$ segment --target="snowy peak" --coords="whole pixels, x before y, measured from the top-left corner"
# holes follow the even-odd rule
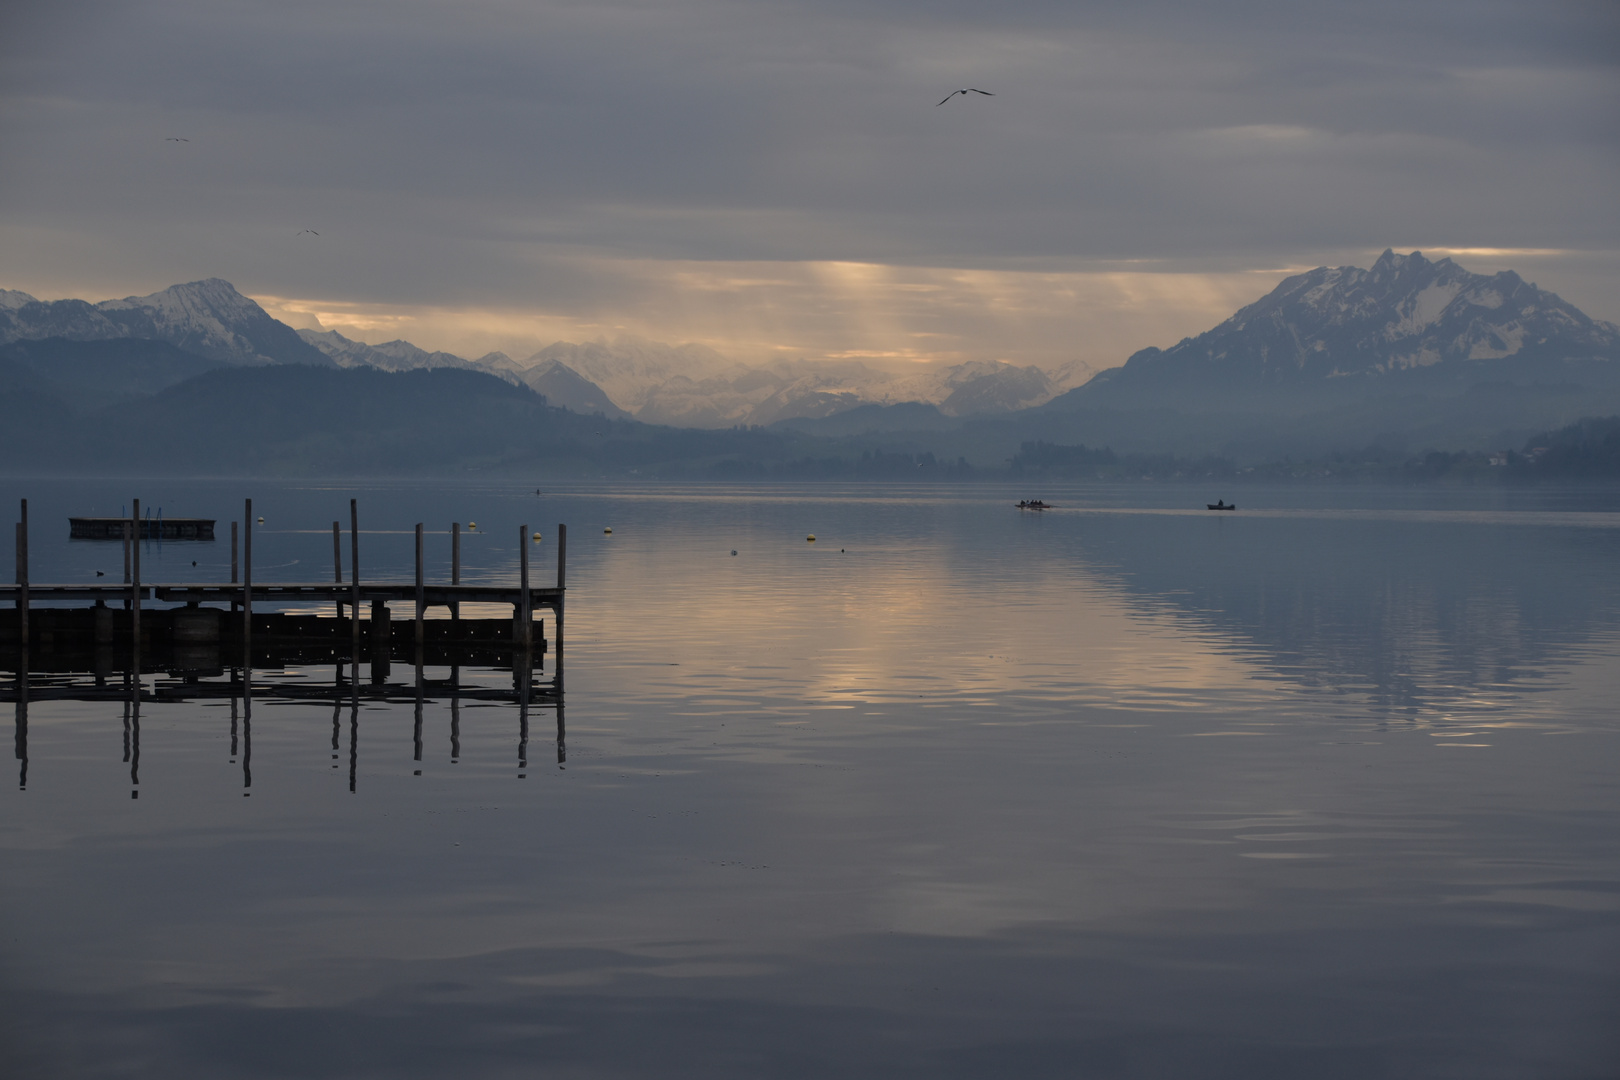
[[[521,373],[521,382],[546,398],[549,403],[583,415],[601,414],[611,419],[629,417],[628,413],[618,408],[596,384],[584,378],[567,366],[556,360],[548,360]]]
[[[1471,273],[1450,259],[1430,261],[1417,251],[1402,255],[1387,249],[1370,268],[1323,267],[1286,279],[1269,294],[1211,330],[1167,349],[1146,349],[1133,356],[1123,368],[1102,374],[1079,393],[1090,399],[1231,397],[1259,391],[1313,392],[1326,382],[1374,388],[1392,375],[1424,370],[1430,383],[1467,381],[1550,382],[1613,378],[1620,370],[1620,327],[1591,319],[1553,293],[1540,290],[1510,270],[1488,276]]]
[[[626,335],[609,342],[604,339],[583,343],[557,342],[529,357],[523,367],[530,368],[552,361],[560,363],[600,388],[618,408],[635,413],[646,406],[654,390],[677,377],[704,378],[737,366],[714,350],[699,344],[670,345]]]
[[[189,352],[231,363],[309,363],[331,366],[327,357],[303,341],[294,330],[269,316],[257,303],[239,293],[231,283],[217,277],[178,285],[144,297],[133,297],[96,304],[97,310],[127,331],[127,336],[165,340]]]
[[[163,341],[187,352],[230,364],[303,363],[331,366],[324,354],[306,344],[291,328],[270,317],[257,303],[242,295],[228,282],[214,278],[175,286],[150,295],[91,304],[81,300],[38,301],[22,293],[7,292],[7,303],[0,305],[0,343],[56,337],[84,341],[130,338]]]

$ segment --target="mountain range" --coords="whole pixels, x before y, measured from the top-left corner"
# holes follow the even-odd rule
[[[579,412],[684,427],[762,426],[788,419],[824,417],[864,405],[913,401],[936,405],[945,416],[966,416],[1009,412],[1039,404],[1083,382],[1092,372],[1088,365],[1073,363],[1054,372],[991,361],[972,362],[918,374],[894,374],[857,362],[792,360],[755,368],[740,364],[701,344],[669,345],[631,336],[582,343],[556,342],[520,361],[498,352],[471,361],[447,353],[426,351],[401,340],[374,346],[352,341],[333,331],[300,330],[301,337],[341,366],[364,364],[393,371],[427,367],[457,367],[483,371],[536,390],[556,404]]]
[[[858,362],[784,361],[749,368],[699,344],[669,345],[637,338],[554,344],[520,360],[499,352],[469,359],[396,340],[373,346],[328,330],[292,330],[219,278],[178,285],[148,296],[101,302],[39,300],[22,292],[0,290],[0,414],[14,424],[13,447],[69,423],[105,425],[119,410],[161,408],[173,418],[251,386],[221,371],[264,369],[250,388],[265,402],[288,400],[273,388],[312,385],[288,366],[354,374],[331,391],[386,397],[384,377],[452,370],[466,378],[409,383],[445,395],[446,416],[519,392],[503,407],[561,433],[607,428],[636,447],[623,462],[665,444],[724,458],[729,443],[637,434],[641,426],[779,432],[778,442],[736,439],[736,454],[792,452],[925,455],[931,460],[1001,467],[1028,441],[1110,448],[1129,454],[1217,455],[1241,463],[1365,451],[1387,454],[1503,448],[1587,416],[1620,413],[1620,330],[1510,272],[1474,275],[1451,261],[1386,251],[1370,268],[1324,267],[1293,276],[1213,329],[1167,348],[1144,348],[1119,367],[1094,375],[1078,363],[1058,372],[985,361],[911,373],[884,372]],[[431,395],[411,398],[420,432],[434,427]],[[622,460],[615,452],[592,450],[578,461]],[[463,444],[447,433],[441,447],[454,458]],[[526,439],[524,455],[558,443]],[[558,407],[588,422],[564,424]],[[391,425],[389,446],[405,438]],[[420,459],[400,449],[391,460]],[[478,461],[503,460],[493,449]]]

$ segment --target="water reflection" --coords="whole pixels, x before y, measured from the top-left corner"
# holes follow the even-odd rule
[[[616,526],[576,545],[574,755],[568,755],[562,698],[496,662],[445,666],[348,642],[324,661],[207,674],[146,671],[138,698],[111,673],[32,673],[14,684],[36,776],[4,817],[8,983],[0,989],[26,1045],[79,1054],[54,1074],[505,1076],[512,1074],[644,1077],[862,1076],[1597,1076],[1613,1070],[1619,820],[1613,800],[1620,532],[1568,519],[1541,527],[1436,517],[1240,513],[1217,522],[1037,492],[1060,507],[1038,520],[974,492],[907,500],[812,491],[576,495],[567,516]],[[141,713],[144,791],[132,814],[109,737],[119,701]],[[448,487],[399,495],[444,500],[445,514],[494,521],[520,497]],[[251,696],[256,776],[217,767],[229,705],[240,751]],[[1490,709],[1491,738],[1445,738],[1476,729],[1392,721]],[[558,770],[538,767],[541,732],[553,710]],[[474,551],[491,577],[510,571],[511,547]]]
[[[190,673],[147,681],[126,670],[116,696],[122,706],[122,763],[127,765],[132,799],[141,797],[142,704],[208,703],[224,698],[229,710],[229,760],[240,765],[243,796],[250,796],[253,786],[253,709],[256,698],[281,704],[331,703],[330,749],[334,768],[338,767],[343,713],[347,705],[349,724],[349,790],[357,792],[360,768],[360,717],[362,702],[385,708],[407,700],[413,705],[412,759],[420,776],[425,746],[424,720],[428,706],[447,705],[450,714],[450,762],[459,764],[462,754],[461,710],[464,701],[511,706],[516,716],[518,777],[525,777],[528,764],[529,718],[531,709],[545,709],[555,713],[558,763],[565,761],[562,693],[553,681],[538,680],[539,666],[514,671],[507,686],[487,676],[506,676],[504,671],[472,668],[473,680],[465,683],[461,665],[452,666],[444,679],[428,678],[425,665],[414,667],[411,683],[369,682],[345,674],[345,664],[334,665],[329,680],[305,668],[266,672],[244,667],[230,670],[213,680]],[[110,699],[105,672],[57,672],[38,677],[21,670],[8,684],[0,684],[0,699],[14,702],[14,746],[19,765],[19,787],[26,791],[29,766],[29,696],[55,702],[101,703]],[[359,672],[358,661],[350,661],[348,672]]]
[[[1460,706],[1476,706],[1493,693],[1543,689],[1552,669],[1612,635],[1620,594],[1620,531],[1609,527],[1558,529],[1513,524],[1493,529],[1432,514],[1391,527],[1391,521],[1304,515],[1176,521],[1140,514],[1091,514],[1079,519],[1065,546],[1086,570],[1115,585],[1143,613],[1169,613],[1264,663],[1275,674],[1305,687],[1361,696],[1379,713],[1410,718]]]
[[[15,755],[19,763],[19,790],[26,791],[28,767],[28,675],[25,649],[16,679],[16,696],[14,716],[14,739]]]

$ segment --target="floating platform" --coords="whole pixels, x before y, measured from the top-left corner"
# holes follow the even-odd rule
[[[185,518],[144,518],[139,521],[140,540],[187,540],[214,541],[215,519]],[[126,517],[69,517],[71,539],[121,541],[131,520]]]

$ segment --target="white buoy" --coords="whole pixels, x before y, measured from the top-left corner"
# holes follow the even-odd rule
[[[807,542],[813,542],[817,539],[814,534],[808,534],[807,537]]]
[[[542,533],[538,532],[534,532],[532,535],[532,540],[535,542],[540,542],[542,539]]]
[[[611,534],[613,530],[611,527],[605,527],[604,530],[604,534]]]

